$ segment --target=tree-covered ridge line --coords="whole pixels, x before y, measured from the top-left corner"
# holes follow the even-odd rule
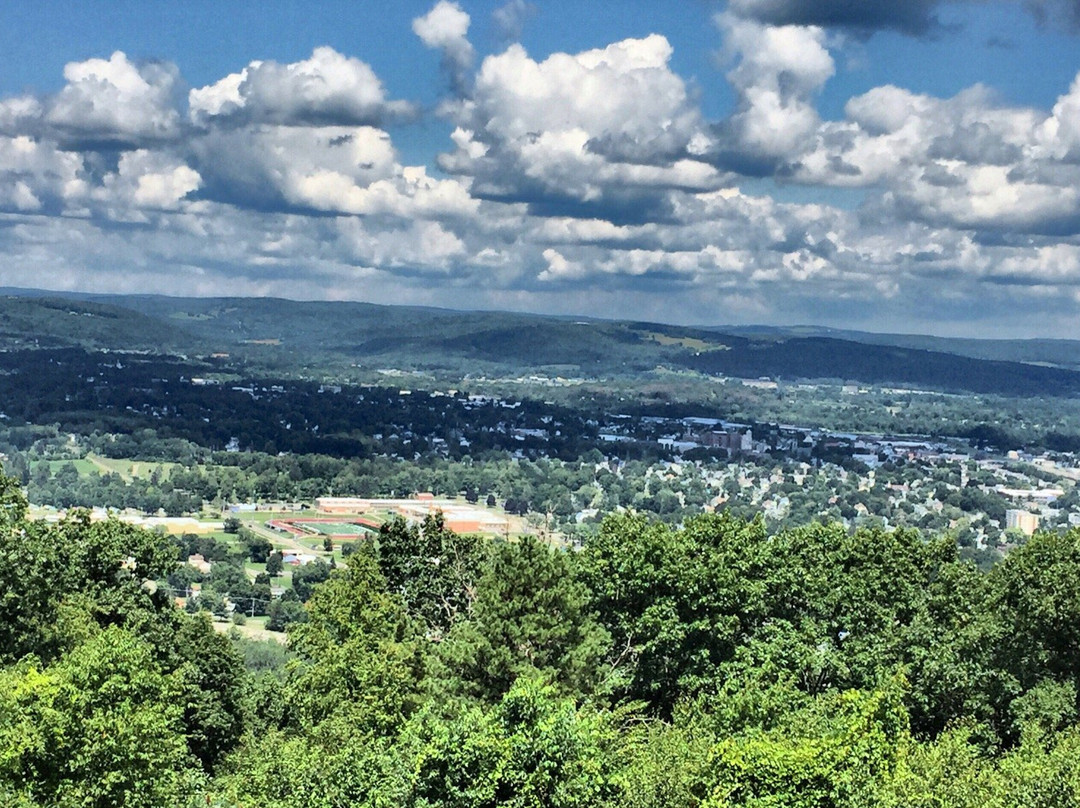
[[[946,392],[1034,396],[1075,396],[1080,390],[1075,344],[1068,341],[949,340],[940,338],[792,328],[699,328],[627,321],[587,320],[507,312],[476,312],[344,302],[301,302],[267,298],[173,298],[156,296],[86,295],[10,290],[0,301],[0,349],[55,348],[171,353],[215,358],[216,366],[236,372],[256,368],[264,374],[296,377],[337,374],[370,380],[375,369],[390,368],[431,373],[446,381],[480,373],[509,377],[545,372],[554,375],[635,379],[661,366],[712,376],[769,377],[785,380],[829,379],[923,387]]]
[[[952,539],[925,540],[916,533],[815,524],[769,533],[760,520],[707,514],[673,527],[636,514],[610,516],[579,552],[556,551],[529,537],[513,544],[456,536],[433,517],[420,526],[393,521],[313,591],[300,619],[290,627],[288,651],[215,634],[206,621],[176,609],[165,581],[177,562],[169,539],[115,522],[92,523],[77,517],[55,525],[29,521],[18,485],[6,479],[0,501],[0,802],[17,806],[318,806],[821,806],[1080,806],[1080,612],[1080,532],[1038,534],[985,574],[960,558]]]

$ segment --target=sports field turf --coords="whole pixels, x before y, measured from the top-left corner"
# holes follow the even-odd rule
[[[333,536],[342,535],[356,535],[371,531],[371,529],[364,526],[352,523],[342,522],[327,523],[301,522],[296,526],[312,530],[321,534]]]

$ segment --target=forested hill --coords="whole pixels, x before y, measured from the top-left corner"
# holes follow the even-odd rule
[[[53,347],[146,351],[201,356],[215,355],[223,370],[233,365],[287,375],[363,367],[429,371],[460,378],[468,374],[630,377],[659,368],[750,378],[767,377],[787,381],[818,379],[913,386],[949,392],[997,393],[1007,395],[1075,395],[1080,392],[1080,341],[963,341],[844,332],[842,337],[812,329],[743,328],[720,330],[626,321],[584,320],[506,312],[471,312],[350,302],[300,302],[269,298],[175,298],[159,296],[89,296],[8,290],[0,300],[0,348]]]
[[[709,326],[708,330],[729,334],[769,339],[821,337],[865,344],[899,347],[947,353],[974,358],[1051,365],[1080,370],[1080,341],[1068,339],[994,339],[950,338],[913,334],[881,333],[810,326],[775,327],[765,326]]]
[[[843,378],[866,383],[893,384],[922,388],[1022,396],[1032,395],[1067,396],[1080,392],[1076,382],[1080,376],[1076,371],[1007,361],[983,360],[932,351],[883,345],[855,343],[832,338],[809,337],[744,343],[727,351],[704,352],[685,359],[687,366],[703,372],[741,377],[766,376],[774,378]]]

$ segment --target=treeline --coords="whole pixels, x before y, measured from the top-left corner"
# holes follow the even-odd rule
[[[454,457],[491,450],[520,450],[573,458],[595,446],[597,428],[584,414],[537,400],[505,402],[470,400],[468,394],[405,390],[382,386],[337,386],[296,379],[232,377],[233,381],[218,383],[222,367],[165,356],[122,356],[71,349],[9,351],[0,355],[0,397],[11,424],[56,425],[64,433],[110,435],[109,456],[128,457],[160,449],[144,444],[181,439],[208,450],[224,450],[232,441],[242,450],[325,454],[341,457],[365,457],[379,454],[424,455],[435,452]],[[551,429],[544,437],[519,432]]]
[[[760,521],[704,515],[675,528],[635,515],[612,516],[580,553],[558,552],[532,539],[510,544],[454,535],[435,516],[419,526],[393,522],[311,592],[302,621],[290,625],[288,650],[225,637],[175,607],[164,581],[175,567],[176,548],[168,539],[114,522],[29,523],[17,485],[7,479],[0,500],[0,804],[19,806],[266,806],[273,808],[352,806],[790,806],[798,808],[936,806],[1080,806],[1080,533],[1038,535],[984,575],[958,558],[952,541],[924,541],[914,532],[855,531],[818,523],[768,536]]]
[[[609,461],[596,449],[574,461],[516,459],[502,452],[456,461],[434,457],[412,462],[397,458],[344,459],[320,455],[270,455],[259,453],[201,452],[192,445],[174,441],[165,454],[182,460],[127,479],[114,472],[81,474],[73,461],[91,448],[100,453],[110,442],[102,435],[81,439],[74,449],[66,436],[60,441],[52,461],[32,458],[51,457],[49,444],[21,452],[0,435],[0,451],[7,449],[6,468],[26,484],[31,503],[67,507],[131,508],[174,516],[197,512],[205,505],[217,510],[232,502],[293,502],[311,504],[322,495],[401,497],[424,491],[504,508],[507,512],[528,516],[535,524],[575,537],[591,534],[604,514],[624,507],[655,515],[672,524],[705,511],[721,498],[725,509],[752,519],[767,498],[783,503],[781,511],[768,511],[769,529],[789,528],[822,518],[854,525],[876,520],[940,533],[964,518],[975,520],[991,544],[999,540],[1008,502],[990,489],[1001,480],[976,470],[961,489],[960,463],[924,464],[891,461],[876,469],[872,487],[863,485],[866,476],[832,465],[809,468],[765,456],[735,464],[714,460],[675,464]],[[888,487],[932,484],[934,498],[946,507],[918,515],[915,502]],[[1057,503],[1063,514],[1078,498],[1072,490]],[[1032,477],[1042,472],[1028,465],[1023,472]],[[759,487],[763,480],[770,482],[767,494]],[[957,539],[968,534],[960,527]]]
[[[186,457],[185,464],[127,480],[114,472],[81,476],[72,460],[55,464],[40,460],[28,460],[16,450],[10,453],[6,465],[26,483],[31,503],[68,507],[134,508],[151,513],[160,509],[173,516],[198,511],[204,502],[217,507],[236,502],[295,502],[312,504],[320,496],[406,497],[422,491],[505,507],[510,513],[538,513],[569,530],[578,511],[595,507],[603,511],[632,507],[678,519],[701,511],[712,494],[697,473],[675,482],[649,476],[650,465],[642,461],[611,464],[596,449],[573,461],[516,459],[504,453],[491,453],[484,458],[453,461],[437,457],[411,462],[396,458],[343,459],[324,455],[270,455],[262,453],[206,453],[196,461]],[[81,444],[98,451],[108,442],[91,438]]]

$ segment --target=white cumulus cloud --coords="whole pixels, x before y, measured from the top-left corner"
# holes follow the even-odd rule
[[[412,25],[413,31],[427,47],[442,51],[444,58],[444,66],[450,74],[455,90],[462,91],[466,83],[467,71],[471,68],[476,52],[466,36],[472,19],[457,3],[446,0],[439,0],[428,13],[413,20]]]
[[[512,45],[503,53],[486,58],[479,69],[470,99],[457,111],[456,150],[440,157],[443,170],[474,177],[474,191],[483,195],[521,199],[549,195],[587,202],[604,202],[608,197],[633,196],[637,189],[661,190],[671,187],[702,190],[718,187],[723,181],[716,169],[696,158],[708,137],[707,127],[682,78],[668,67],[672,49],[665,37],[654,35],[641,39],[632,39],[577,54],[557,53],[538,63],[519,45]]]
[[[64,69],[65,87],[50,101],[45,117],[47,123],[57,128],[75,143],[86,141],[121,145],[170,139],[179,133],[180,116],[175,104],[179,73],[174,65],[163,63],[133,64],[122,51],[115,51],[108,60],[96,58],[67,64]]]
[[[105,176],[102,185],[92,193],[95,200],[111,206],[128,206],[141,209],[166,210],[177,210],[183,199],[201,186],[201,176],[189,166],[167,155],[146,150],[135,150],[121,155],[116,172]]]
[[[819,117],[813,102],[814,95],[835,72],[835,64],[825,45],[825,30],[819,27],[794,25],[770,26],[729,14],[722,14],[717,18],[725,36],[726,46],[738,59],[736,66],[727,75],[738,96],[737,111],[721,127],[726,135],[722,149],[730,154],[737,164],[743,161],[762,163],[769,166],[787,159],[801,149],[803,143],[818,127]]]
[[[404,102],[388,100],[382,84],[370,66],[359,59],[346,56],[329,47],[316,47],[309,59],[287,64],[270,61],[253,61],[239,73],[231,74],[211,85],[191,90],[189,94],[189,109],[194,120],[204,123],[213,120],[240,119],[246,122],[294,125],[352,125],[371,124],[410,112],[412,106]]]

